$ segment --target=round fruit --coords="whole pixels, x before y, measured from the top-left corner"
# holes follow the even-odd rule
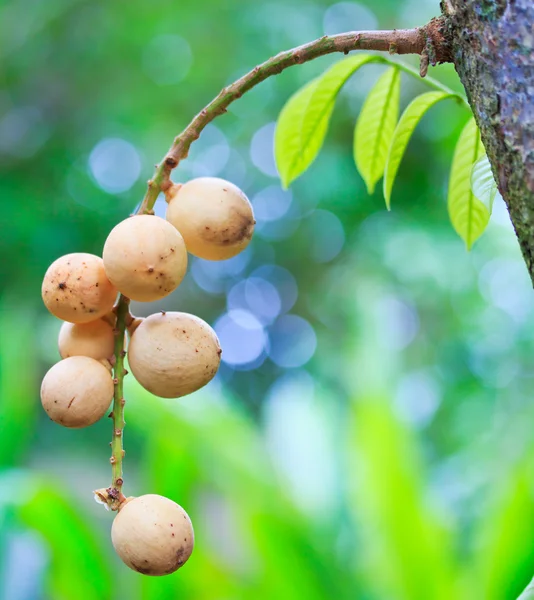
[[[41,398],[42,404],[49,417],[55,422],[67,427],[78,428],[89,426],[99,420],[106,412],[112,399],[114,390],[113,381],[110,373],[104,365],[92,358],[81,356],[74,356],[65,359],[56,364],[48,371],[43,380],[41,388]]]
[[[175,398],[189,394],[199,389],[209,382],[217,372],[220,362],[221,350],[218,338],[212,328],[201,319],[190,314],[179,312],[167,312],[150,315],[142,322],[132,335],[129,346],[129,365],[134,376],[143,387],[155,395],[166,398]]]
[[[181,282],[185,274],[187,266],[187,253],[182,236],[172,225],[160,217],[149,215],[137,215],[122,221],[111,231],[104,245],[103,256],[106,273],[112,283],[126,296],[137,301],[149,302],[163,298],[173,291]]]
[[[65,322],[60,329],[58,344],[61,357],[65,359],[71,356],[86,356],[98,360],[110,358],[114,352],[114,334],[113,327],[104,320],[100,319],[90,323],[82,324],[76,324]]]
[[[46,306],[51,313],[60,319],[74,323],[85,323],[97,320],[112,310],[117,294],[117,289],[111,284],[106,275],[103,262],[100,257],[86,253],[72,253],[61,257],[52,263],[46,272],[42,286],[42,297]]]
[[[167,196],[168,204],[166,217],[182,234],[188,251],[198,257],[211,260],[223,260],[235,256],[249,244],[253,233],[255,222],[252,207],[246,196],[237,186],[220,178],[203,177],[191,180],[183,185],[171,187]]]
[[[172,573],[185,564],[193,551],[194,534],[190,518],[181,506],[166,497],[153,494],[148,494],[127,501],[121,508],[113,523],[111,533],[113,546],[119,556],[128,567],[142,574],[158,576]]]

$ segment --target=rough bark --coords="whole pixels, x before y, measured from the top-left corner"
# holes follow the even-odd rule
[[[501,193],[505,200],[531,277],[534,281],[534,0],[447,0],[442,3],[442,10],[447,17],[454,64],[463,84],[480,129],[483,142]]]

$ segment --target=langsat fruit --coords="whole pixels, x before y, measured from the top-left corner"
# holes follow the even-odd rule
[[[160,576],[172,573],[184,565],[192,553],[194,544],[194,534],[191,520],[182,507],[168,498],[154,494],[149,494],[127,500],[121,507],[113,522],[111,533],[112,543],[118,555],[127,566],[136,571],[145,575]]]
[[[137,215],[123,221],[113,228],[104,245],[103,256],[106,275],[122,294],[136,301],[147,302],[158,300],[168,295],[181,283],[187,268],[187,254],[183,238],[176,228],[164,219],[151,215]]]
[[[104,264],[100,257],[86,253],[73,253],[62,256],[52,263],[46,272],[42,286],[42,297],[45,305],[52,314],[61,319],[73,323],[87,323],[98,319],[107,314],[112,310],[117,294],[117,289],[109,280],[105,273]]]
[[[207,384],[215,375],[219,367],[222,352],[217,336],[211,327],[201,319],[191,314],[180,312],[166,312],[152,315],[144,319],[134,332],[130,340],[128,357],[130,368],[134,376],[143,387],[157,396],[168,398],[176,398],[192,393]]]
[[[191,180],[184,184],[172,186],[166,193],[168,204],[166,219],[176,227],[182,235],[188,251],[195,256],[205,259],[219,261],[233,257],[246,248],[252,237],[255,223],[252,206],[245,194],[235,185],[222,179],[213,177],[202,177]]]
[[[72,356],[57,363],[46,373],[41,386],[41,400],[44,409],[52,420],[61,425],[71,428],[82,428],[93,424],[105,415],[113,397],[114,389],[113,380],[110,372],[100,361],[84,356]]]

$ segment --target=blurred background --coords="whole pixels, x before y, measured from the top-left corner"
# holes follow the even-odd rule
[[[39,293],[46,266],[62,254],[78,251],[100,254],[108,231],[140,203],[147,180],[174,137],[220,89],[274,53],[318,37],[352,29],[398,28],[421,25],[439,12],[438,1],[405,0],[255,2],[248,0],[167,1],[5,0],[0,5],[0,194],[2,199],[0,285],[0,596],[2,600],[288,599],[325,600],[514,599],[534,572],[533,334],[534,296],[505,207],[496,205],[488,231],[468,254],[447,220],[446,187],[454,143],[469,114],[453,102],[442,102],[425,117],[410,144],[393,192],[393,211],[386,212],[380,190],[369,198],[352,162],[352,133],[362,100],[384,67],[364,66],[341,92],[325,146],[316,162],[287,192],[281,189],[273,159],[273,132],[278,112],[293,92],[341,57],[331,56],[289,70],[261,84],[207,128],[173,178],[178,182],[206,174],[226,178],[244,189],[254,206],[258,226],[250,247],[238,257],[218,264],[191,258],[187,278],[175,293],[156,305],[132,305],[138,316],[164,309],[190,311],[214,325],[224,349],[220,373],[203,391],[179,400],[158,400],[127,378],[125,494],[161,493],[183,505],[195,523],[196,549],[184,569],[164,578],[148,578],[130,571],[115,557],[109,535],[112,516],[94,502],[91,490],[109,485],[109,419],[84,430],[66,430],[48,420],[39,402],[40,378],[59,358],[56,343],[60,322],[45,311]],[[451,65],[432,70],[432,75],[455,89],[462,89]],[[403,75],[402,106],[426,86]]]

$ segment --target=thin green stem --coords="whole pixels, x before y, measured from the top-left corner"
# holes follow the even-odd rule
[[[115,362],[113,370],[114,382],[114,394],[112,415],[113,427],[111,446],[112,454],[110,460],[112,467],[112,484],[108,492],[110,499],[110,506],[111,510],[117,510],[123,499],[122,490],[123,481],[122,464],[124,455],[123,444],[123,432],[125,424],[124,415],[124,409],[125,401],[123,393],[123,382],[125,374],[124,359],[126,354],[124,346],[126,323],[129,312],[129,299],[120,294],[116,312],[117,316],[115,328],[115,341],[114,350]]]
[[[450,61],[450,52],[447,44],[439,32],[440,19],[433,19],[429,24],[423,27],[405,30],[349,32],[321,38],[303,45],[280,53],[257,66],[232,84],[224,88],[191,122],[182,133],[176,137],[173,144],[162,161],[157,167],[153,177],[148,183],[148,188],[140,209],[141,213],[150,213],[160,192],[164,192],[171,186],[170,173],[188,154],[191,144],[197,139],[204,128],[216,117],[226,112],[229,105],[267,78],[280,73],[289,67],[307,62],[328,54],[339,52],[346,54],[354,50],[368,50],[389,52],[397,54],[422,54],[428,51],[429,43],[433,44],[433,54],[438,62]],[[428,84],[448,93],[455,94],[440,83],[433,80],[426,80]],[[412,75],[414,71],[409,67],[395,63],[398,67]]]
[[[105,490],[99,490],[95,492],[101,500],[107,504],[111,510],[118,510],[125,498],[122,492],[123,480],[123,460],[125,453],[123,447],[123,439],[125,423],[124,412],[125,403],[123,383],[127,372],[124,365],[126,355],[125,342],[126,330],[133,318],[129,310],[130,299],[120,293],[116,308],[115,332],[113,377],[114,389],[113,407],[111,415],[113,424],[111,447],[112,482],[110,487]],[[150,214],[151,210],[142,205],[136,214]]]

